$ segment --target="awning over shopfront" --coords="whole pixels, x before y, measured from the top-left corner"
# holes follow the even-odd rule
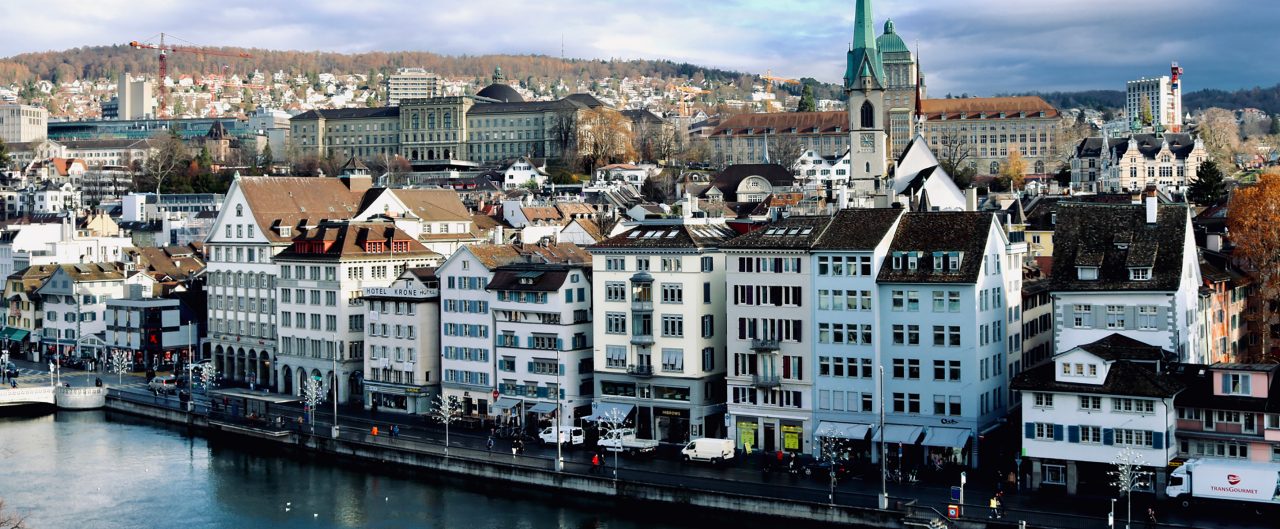
[[[815,434],[819,437],[830,437],[861,441],[866,441],[868,434],[872,431],[873,426],[869,424],[846,423],[842,422],[826,421],[820,421]]]
[[[512,398],[502,397],[497,400],[491,407],[494,411],[499,412],[513,408],[521,404],[521,400]]]
[[[888,443],[913,445],[918,443],[923,432],[923,428],[918,426],[887,424],[873,437],[873,442],[880,442],[882,437]]]
[[[930,427],[926,432],[922,445],[943,448],[961,448],[965,446],[971,435],[971,431],[968,429],[943,427]]]
[[[617,410],[617,417],[625,417],[629,415],[634,407],[632,404],[618,403],[598,402],[593,404],[593,410],[592,414],[584,418],[584,420],[591,421],[598,421],[610,415],[612,410]]]
[[[22,329],[10,327],[5,327],[0,333],[0,340],[18,341],[23,340],[29,335],[29,331]]]
[[[553,413],[556,409],[556,405],[552,403],[539,402],[527,410],[532,413],[541,414]]]

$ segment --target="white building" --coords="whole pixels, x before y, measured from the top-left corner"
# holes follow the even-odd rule
[[[545,170],[545,164],[541,167],[534,164],[531,158],[526,157],[509,164],[502,172],[503,189],[514,189],[531,184],[540,189],[547,181],[548,176]]]
[[[1078,490],[1097,491],[1112,487],[1113,461],[1123,448],[1132,448],[1150,466],[1141,470],[1155,475],[1142,490],[1163,491],[1166,465],[1178,454],[1174,436],[1177,419],[1173,398],[1183,389],[1183,384],[1164,371],[1174,359],[1173,353],[1118,334],[1112,334],[1093,342],[1076,346],[1055,355],[1052,362],[1026,371],[1014,380],[1014,388],[1022,393],[1022,455],[1031,462],[1022,468],[1024,482],[1034,490],[1057,487],[1072,495]]]
[[[406,270],[389,287],[364,287],[362,297],[366,315],[362,318],[366,325],[364,367],[364,402],[366,408],[413,414],[429,413],[433,408],[433,398],[439,394],[441,381],[439,319],[439,288],[433,268],[411,268]]]
[[[1059,203],[1054,234],[1054,272],[1050,286],[1053,298],[1055,352],[1063,352],[1117,333],[1151,345],[1176,352],[1180,362],[1206,363],[1195,322],[1201,277],[1189,212],[1184,205],[1158,205],[1156,197],[1151,196],[1142,204]]]
[[[686,217],[673,223],[639,225],[589,248],[593,256],[594,318],[596,402],[593,420],[615,408],[627,416],[639,437],[680,444],[694,437],[725,437],[726,305],[725,258],[719,247],[737,234],[715,219],[694,219]],[[680,296],[681,302],[662,302],[662,292]]]
[[[594,389],[592,381],[591,317],[592,293],[589,255],[582,251],[581,259],[571,263],[510,264],[496,268],[486,290],[491,293],[497,385],[500,396],[492,408],[494,415],[528,427],[551,425],[558,412],[563,425],[575,424],[577,420],[590,414]]]
[[[388,99],[387,106],[398,106],[402,100],[408,99],[437,97],[443,95],[440,83],[441,79],[438,75],[421,68],[400,68],[396,73],[389,76],[387,83],[388,87]]]
[[[80,264],[61,264],[37,291],[42,298],[44,314],[43,327],[40,331],[40,342],[45,354],[60,354],[73,356],[78,348],[82,355],[102,359],[103,339],[108,323],[105,316],[108,300],[127,297],[131,285],[150,291],[156,282],[149,275],[128,270],[124,265],[112,262],[92,262]],[[159,357],[135,358],[142,364],[154,367],[164,360]]]
[[[77,228],[75,219],[68,213],[63,213],[58,216],[37,216],[29,221],[11,223],[0,232],[0,274],[9,274],[33,265],[103,262],[121,261],[122,249],[133,245],[129,238],[111,235],[101,236]]]
[[[1181,71],[1175,62],[1173,66],[1174,76],[1145,77],[1137,80],[1131,80],[1126,83],[1125,115],[1133,129],[1144,129],[1150,131],[1157,129],[1170,132],[1179,132],[1182,126]]]
[[[281,385],[280,392],[300,395],[306,378],[322,377],[328,388],[336,376],[339,402],[347,402],[362,394],[361,386],[365,368],[365,307],[361,297],[365,287],[388,287],[409,267],[431,266],[439,263],[439,256],[389,222],[332,221],[304,231],[294,238],[291,245],[272,259],[280,267],[276,293],[279,348],[274,363]],[[428,330],[411,326],[407,338]],[[380,323],[379,336],[384,329]]]
[[[729,435],[740,446],[772,453],[779,450],[794,453],[810,453],[815,447],[810,436],[813,430],[814,342],[816,335],[806,328],[812,320],[812,305],[817,298],[812,291],[814,280],[809,247],[826,231],[832,217],[789,217],[735,238],[721,245],[726,263],[727,373]],[[665,303],[686,303],[680,284],[658,283],[653,296]],[[714,325],[703,329],[714,332]]]
[[[46,138],[48,134],[48,110],[39,107],[17,104],[0,104],[0,140],[7,144],[12,144],[30,142]]]

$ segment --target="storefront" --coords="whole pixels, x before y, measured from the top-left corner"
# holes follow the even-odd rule
[[[739,450],[748,451],[803,453],[807,452],[810,444],[806,434],[806,421],[798,419],[783,419],[771,417],[759,417],[747,415],[735,415],[733,419],[733,430],[731,434]]]
[[[872,424],[849,423],[830,421],[820,421],[815,432],[815,436],[819,443],[820,450],[817,455],[826,455],[822,453],[829,450],[836,453],[836,459],[855,462],[872,462],[870,435],[874,428]]]
[[[372,409],[412,414],[422,414],[429,413],[432,409],[432,400],[435,396],[435,388],[428,386],[411,386],[385,383],[366,380],[362,380],[364,399]]]
[[[690,423],[690,411],[686,409],[653,407],[656,438],[661,442],[679,444],[687,443],[689,439]]]
[[[879,444],[883,442],[887,444],[885,452],[886,459],[885,463],[890,472],[901,472],[905,475],[918,466],[924,457],[922,447],[918,444],[924,433],[923,427],[910,425],[886,424],[872,437],[873,451],[879,452]]]
[[[925,448],[925,466],[932,471],[941,471],[948,468],[968,467],[970,450],[968,450],[973,433],[967,428],[940,427],[928,427],[921,443]]]

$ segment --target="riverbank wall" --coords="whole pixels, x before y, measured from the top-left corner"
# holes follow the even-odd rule
[[[727,515],[755,520],[800,521],[813,525],[889,529],[925,528],[940,529],[985,529],[987,524],[946,520],[931,509],[917,510],[908,503],[895,501],[885,510],[857,506],[837,505],[711,490],[687,484],[674,485],[625,479],[615,480],[608,476],[565,472],[529,465],[525,459],[461,455],[469,450],[455,449],[450,455],[442,445],[408,446],[361,432],[343,430],[334,438],[327,429],[316,434],[266,424],[256,425],[188,412],[165,403],[153,403],[111,395],[106,402],[107,410],[189,427],[209,437],[230,437],[240,441],[272,443],[284,449],[320,457],[338,458],[393,467],[418,469],[425,474],[445,474],[492,485],[498,483],[558,494],[586,495],[620,505],[641,505],[653,508],[673,508],[718,516]]]

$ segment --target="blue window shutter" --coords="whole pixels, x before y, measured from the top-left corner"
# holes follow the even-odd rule
[[[504,383],[499,383],[498,386],[498,391],[501,393],[506,393],[506,388]]]
[[[533,337],[529,335],[526,339],[527,347],[532,349],[533,345]]]
[[[585,287],[579,287],[577,290],[577,296],[580,303],[587,300],[585,293]]]
[[[1024,438],[1031,439],[1035,438],[1035,423],[1029,422],[1024,424]]]
[[[1068,441],[1071,443],[1080,443],[1080,427],[1076,425],[1070,425],[1067,429],[1068,437]]]
[[[1164,432],[1153,432],[1152,449],[1164,449]]]
[[[1053,438],[1055,441],[1059,441],[1063,440],[1063,425],[1057,424],[1053,424]]]
[[[565,292],[565,299],[566,303],[572,303],[573,301],[573,290],[571,289],[566,289]]]
[[[559,392],[559,399],[561,400],[565,399],[565,391],[564,389],[560,389]]]
[[[534,372],[534,362],[530,361],[527,364],[527,372],[532,373]]]
[[[565,365],[562,363],[558,365],[559,373],[562,377],[565,373]]]
[[[1103,444],[1109,446],[1114,444],[1114,429],[1103,429]]]
[[[548,394],[548,388],[544,387],[538,387],[537,390],[536,394],[538,398],[546,398]]]
[[[557,338],[556,341],[556,349],[559,350],[563,350],[563,341],[561,338]]]

